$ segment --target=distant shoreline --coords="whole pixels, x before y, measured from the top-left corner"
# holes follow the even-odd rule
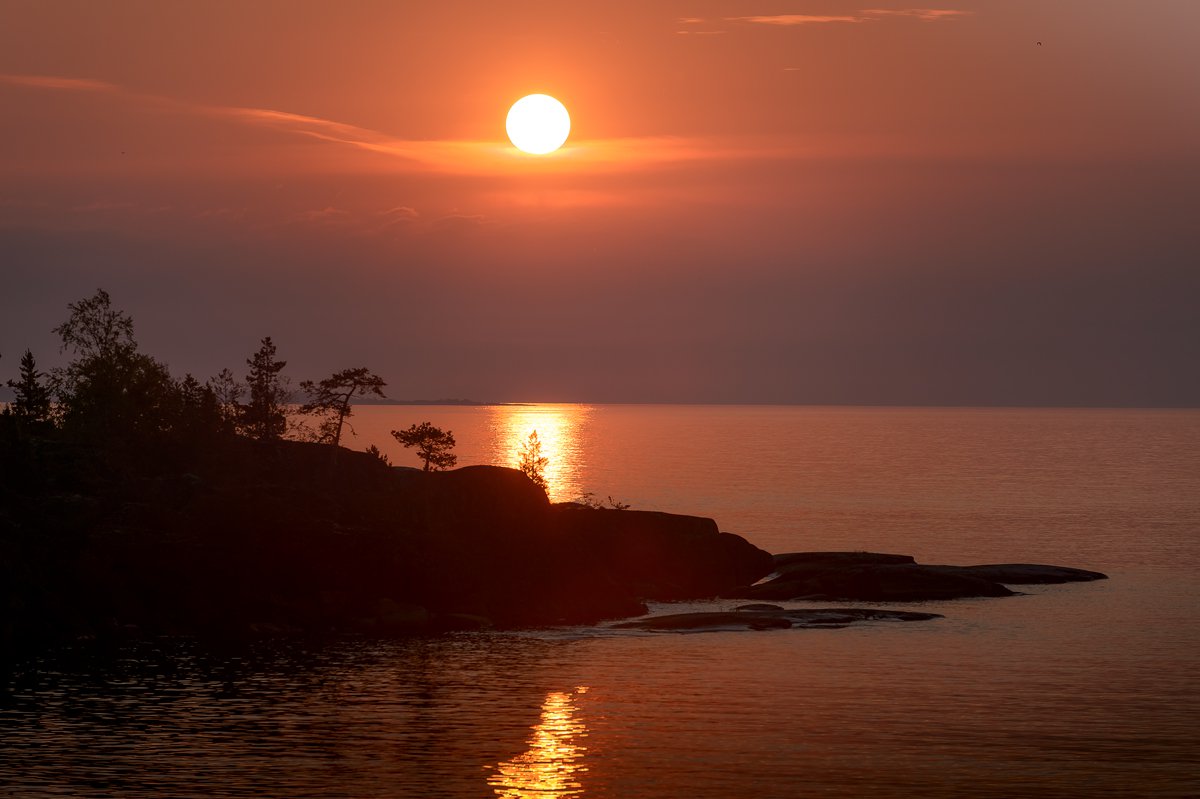
[[[581,400],[551,401],[482,401],[467,399],[400,399],[355,397],[353,406],[417,406],[504,407],[530,407],[545,405],[700,406],[729,407],[784,407],[860,409],[925,410],[1058,410],[1081,411],[1199,411],[1200,406],[1166,405],[1119,406],[1115,405],[1049,405],[1027,404],[989,405],[961,405],[917,404],[900,405],[860,403],[756,402],[641,402],[635,401],[613,402],[593,402]],[[0,406],[12,402],[14,398],[12,390],[0,383]]]

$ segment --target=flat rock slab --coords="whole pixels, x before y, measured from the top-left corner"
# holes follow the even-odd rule
[[[944,566],[930,567],[967,574],[1000,583],[1012,585],[1031,584],[1057,584],[1073,582],[1083,582],[1107,579],[1107,575],[1098,572],[1059,566],[1036,564],[994,564],[963,567],[955,566]]]
[[[814,600],[890,602],[933,601],[966,598],[1011,596],[1014,592],[1004,585],[1064,583],[1106,579],[1103,573],[1065,567],[1036,564],[999,564],[974,566],[925,565],[916,563],[910,556],[863,552],[801,552],[773,556],[775,571],[765,581],[726,593],[726,597],[759,600]]]
[[[802,573],[788,572],[766,582],[743,588],[726,596],[759,600],[817,599],[822,600],[888,602],[945,600],[962,598],[1010,596],[1013,592],[996,582],[971,574],[915,564],[867,564],[818,569]]]
[[[704,612],[664,615],[634,620],[613,625],[612,629],[631,629],[661,632],[696,632],[801,628],[838,628],[869,621],[920,621],[942,618],[939,614],[870,609],[843,608],[793,609],[750,611],[742,610],[730,612]]]

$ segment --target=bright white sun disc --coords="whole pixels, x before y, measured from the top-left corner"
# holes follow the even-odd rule
[[[542,94],[532,94],[519,99],[509,110],[506,121],[506,130],[513,145],[523,152],[539,155],[552,152],[562,146],[570,133],[570,118],[566,108],[555,98]]]

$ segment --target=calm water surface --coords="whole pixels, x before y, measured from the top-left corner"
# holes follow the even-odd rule
[[[417,464],[387,433],[426,419],[456,433],[460,463],[513,463],[519,443],[536,428],[551,460],[548,475],[556,500],[590,492],[649,508],[704,514],[769,550],[866,549],[913,554],[925,562],[1049,562],[1102,570],[1114,579],[1087,585],[1036,587],[1019,597],[925,604],[945,620],[843,629],[662,635],[579,628],[390,643],[344,642],[320,647],[276,642],[237,652],[215,652],[184,640],[143,643],[118,651],[62,653],[30,665],[16,677],[14,701],[0,709],[0,796],[561,797],[1047,797],[1200,795],[1200,592],[1200,413],[1191,411],[826,409],[771,407],[548,406],[360,408],[355,445],[379,444],[397,464]]]

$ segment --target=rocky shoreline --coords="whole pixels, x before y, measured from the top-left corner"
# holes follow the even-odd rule
[[[453,630],[591,624],[646,615],[646,602],[736,598],[755,600],[804,599],[903,602],[1011,595],[1008,584],[1102,579],[1098,573],[1059,567],[1021,564],[965,567],[920,565],[907,556],[869,553],[792,553],[773,556],[704,517],[550,503],[542,490],[519,471],[484,465],[437,473],[395,468],[365,453],[294,442],[261,443],[238,438],[225,442],[225,451],[164,470],[161,458],[144,467],[107,468],[76,449],[45,446],[9,454],[10,478],[0,490],[0,536],[6,549],[0,567],[4,642],[8,648],[41,641],[180,635],[232,638],[272,635],[421,635]],[[854,609],[794,610],[761,608],[688,619],[660,616],[621,625],[633,629],[771,629],[934,618],[933,614]]]
[[[774,555],[772,572],[758,582],[722,593],[721,598],[766,599],[796,601],[835,601],[913,603],[972,598],[1013,596],[1009,585],[1055,584],[1107,579],[1103,573],[1073,568],[1038,564],[1000,564],[972,566],[920,565],[909,555],[861,552],[803,552]],[[611,628],[659,632],[695,632],[805,628],[839,628],[866,622],[925,621],[943,617],[936,613],[870,608],[790,608],[759,602],[739,606],[731,611],[710,611],[652,616],[614,624]]]

